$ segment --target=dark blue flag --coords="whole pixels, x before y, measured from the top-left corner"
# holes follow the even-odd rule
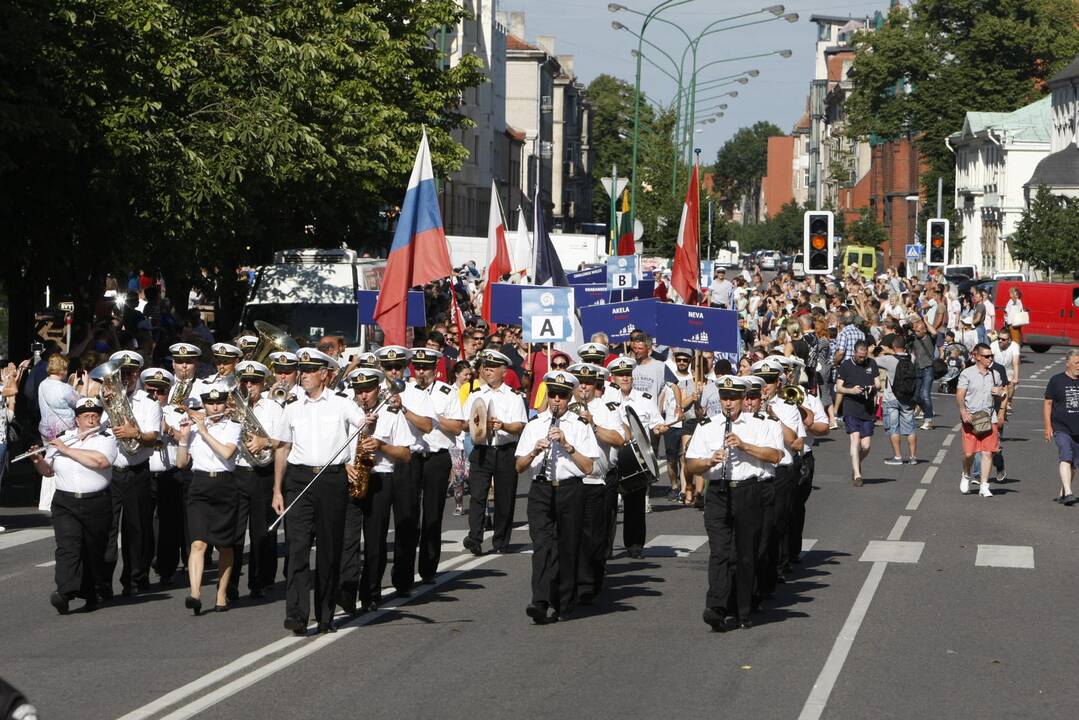
[[[534,219],[534,241],[536,257],[532,285],[566,286],[570,284],[545,226],[542,209],[538,201],[534,203],[535,208]]]

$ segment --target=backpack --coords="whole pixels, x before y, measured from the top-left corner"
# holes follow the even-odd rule
[[[915,398],[917,374],[914,363],[909,356],[902,356],[898,359],[892,391],[898,401],[904,404],[910,404]]]

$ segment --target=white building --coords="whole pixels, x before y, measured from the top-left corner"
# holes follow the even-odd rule
[[[1055,195],[1079,198],[1079,56],[1066,67],[1048,81],[1051,101],[1051,133],[1049,155],[1038,165],[1026,185],[1027,203],[1035,196],[1039,185],[1049,186]]]
[[[986,277],[994,273],[1020,270],[1009,251],[1008,242],[1026,207],[1026,187],[1031,174],[1050,153],[1050,97],[1045,98],[1010,113],[967,112],[962,130],[950,136],[947,143],[956,156],[955,205],[960,219],[963,241],[957,263],[976,265]]]

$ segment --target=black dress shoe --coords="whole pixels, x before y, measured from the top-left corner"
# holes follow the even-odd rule
[[[719,607],[708,607],[703,611],[702,616],[703,621],[708,625],[716,632],[725,632],[727,628],[725,620],[725,613],[723,608]]]
[[[534,624],[540,625],[547,624],[550,620],[548,613],[549,607],[546,603],[538,602],[529,604],[526,608],[526,614],[533,620]]]
[[[466,537],[462,543],[464,548],[476,556],[482,555],[482,546],[481,542],[471,537]]]
[[[67,595],[54,590],[50,595],[50,602],[58,612],[60,615],[67,615],[69,612],[69,599]]]
[[[371,600],[367,600],[362,602],[362,609],[364,613],[370,612],[374,612],[378,611],[379,607],[379,602]]]
[[[200,615],[202,606],[201,600],[192,596],[186,596],[184,603],[186,608],[193,610],[193,614],[196,616]]]
[[[424,585],[432,585],[436,583],[436,576],[430,576],[421,578],[420,583]]]
[[[129,586],[123,586],[122,591],[122,597],[132,597],[136,595],[136,590],[134,586],[127,585]]]
[[[214,612],[221,613],[227,612],[230,608],[230,604],[228,603],[222,605],[215,605]]]
[[[411,598],[412,594],[411,588],[395,588],[396,593],[399,598]]]
[[[336,629],[332,622],[327,624],[318,624],[316,632],[318,634],[322,634],[335,633]]]
[[[296,635],[306,635],[307,625],[306,621],[291,617],[286,617],[283,623],[284,629],[292,631]]]
[[[349,615],[355,615],[357,612],[356,598],[349,593],[343,591],[338,594],[338,600],[337,604]]]
[[[754,624],[752,620],[748,618],[744,618],[739,623],[739,627],[742,629],[748,629],[752,628]]]
[[[148,579],[136,583],[135,588],[136,592],[146,592],[150,590],[151,584]]]
[[[239,600],[240,594],[238,588],[232,587],[231,586],[226,588],[226,599],[229,604],[236,604]]]
[[[92,612],[97,610],[99,606],[99,600],[95,597],[90,599],[87,599],[82,609],[85,612]]]
[[[250,599],[260,600],[266,598],[266,593],[265,589],[261,588],[253,588],[250,592]]]
[[[510,553],[508,546],[499,546],[501,547],[494,548],[493,551],[496,554],[502,555]]]
[[[595,597],[594,593],[590,592],[583,592],[579,594],[578,601],[580,605],[592,605]]]

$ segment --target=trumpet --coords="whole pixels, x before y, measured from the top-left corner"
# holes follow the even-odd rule
[[[268,398],[282,406],[286,405],[291,389],[283,381],[275,384],[268,390]]]

